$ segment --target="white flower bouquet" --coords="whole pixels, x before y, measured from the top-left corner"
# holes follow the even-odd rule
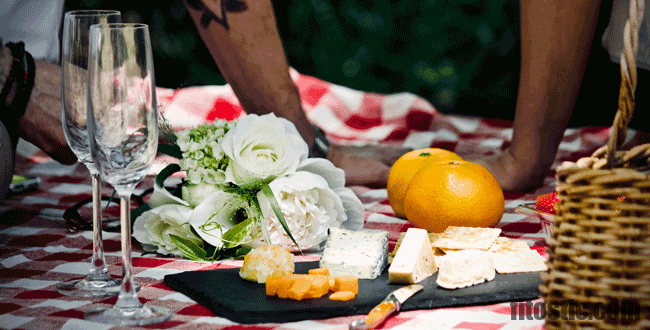
[[[362,203],[352,191],[344,186],[345,180],[343,171],[324,158],[307,158],[308,148],[293,124],[287,120],[271,114],[261,116],[250,114],[232,121],[220,120],[176,133],[171,138],[172,144],[162,144],[158,150],[181,159],[178,164],[169,164],[155,179],[154,192],[143,209],[134,211],[133,235],[147,251],[168,255],[182,256],[188,259],[211,261],[245,255],[251,248],[268,243],[283,246],[295,251],[319,249],[327,237],[328,228],[337,226],[358,231],[363,226],[364,212]],[[177,171],[186,171],[185,179],[175,194],[164,188],[164,180]]]

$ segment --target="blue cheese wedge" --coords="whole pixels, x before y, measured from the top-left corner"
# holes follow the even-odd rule
[[[495,276],[494,258],[492,252],[475,249],[469,249],[449,253],[439,258],[439,271],[437,279],[437,284],[441,287],[448,289],[456,289],[470,286],[493,280]]]
[[[410,284],[417,283],[429,277],[435,273],[437,268],[428,234],[426,230],[417,228],[409,228],[406,233],[402,242],[389,268],[389,281],[392,283],[403,283]]]
[[[353,275],[360,279],[376,279],[387,265],[388,249],[388,232],[381,230],[369,230],[353,231],[345,229],[332,227],[329,230],[328,238],[319,265],[322,268],[328,268],[331,275],[335,276],[342,275]]]

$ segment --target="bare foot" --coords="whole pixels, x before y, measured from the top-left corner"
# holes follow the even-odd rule
[[[390,166],[402,154],[410,150],[403,148],[363,147],[356,147],[332,145],[328,154],[328,159],[336,166],[344,170],[346,178],[346,185],[360,185],[370,187],[374,187],[385,188],[390,170]]]
[[[549,167],[540,168],[535,168],[534,164],[530,164],[525,160],[516,160],[507,150],[502,153],[489,156],[466,157],[467,160],[477,163],[483,166],[493,175],[504,191],[513,192],[523,192],[531,190],[542,184]]]
[[[389,166],[390,166],[400,157],[406,153],[414,149],[398,146],[377,145],[357,146],[351,146],[337,145],[336,147],[351,156],[373,159],[381,162]]]

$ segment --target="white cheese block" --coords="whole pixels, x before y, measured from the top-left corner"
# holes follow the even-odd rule
[[[432,247],[426,230],[417,228],[409,228],[389,268],[389,281],[392,283],[405,283],[410,284],[417,283],[433,275],[437,269]]]
[[[331,275],[335,276],[342,275],[353,275],[360,279],[376,279],[387,265],[388,249],[388,232],[381,230],[369,230],[353,231],[345,229],[333,227],[329,229],[328,238],[319,265],[328,268]]]
[[[439,259],[439,272],[437,280],[437,284],[441,287],[448,289],[456,289],[474,285],[493,280],[495,276],[494,258],[492,252],[474,249],[469,249],[449,253]]]

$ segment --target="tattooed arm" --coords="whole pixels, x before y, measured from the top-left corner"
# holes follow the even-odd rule
[[[288,63],[282,46],[270,1],[249,0],[244,1],[230,0],[186,0],[186,4],[202,38],[225,78],[232,87],[244,109],[249,113],[263,114],[271,112],[293,121],[300,133],[310,146],[314,139],[314,134],[304,113],[301,106],[299,93],[290,77]]]
[[[302,108],[299,93],[290,76],[288,62],[280,38],[272,5],[270,0],[185,0],[186,5],[202,38],[225,78],[232,87],[240,102],[247,113],[263,114],[272,112],[293,122],[310,147],[314,142],[314,134]],[[354,150],[348,147],[331,146],[327,158],[346,172],[346,182],[350,185],[385,186],[389,170],[388,165],[405,151],[401,149],[372,149]]]

